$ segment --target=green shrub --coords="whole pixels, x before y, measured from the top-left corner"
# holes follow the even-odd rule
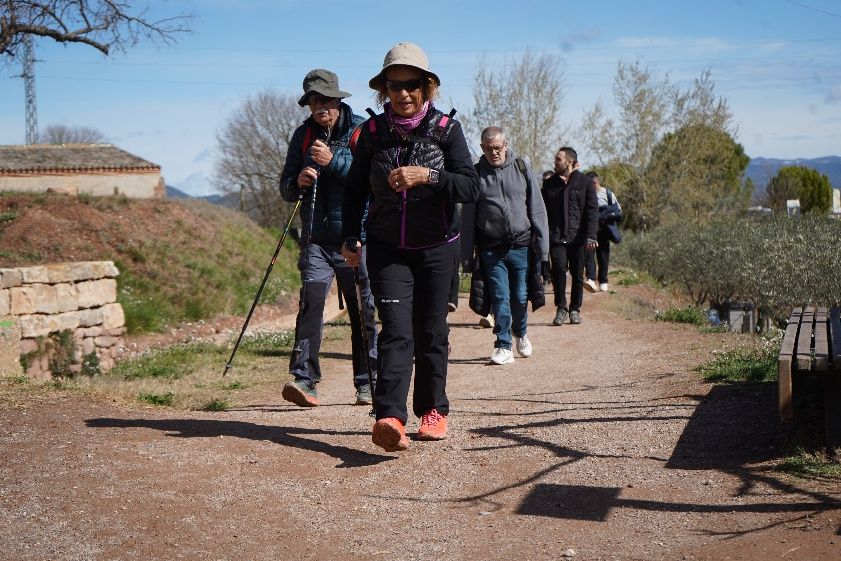
[[[803,216],[795,219],[784,217],[737,219],[702,225],[685,222],[663,226],[645,234],[628,234],[620,245],[622,262],[637,269],[647,271],[659,282],[683,289],[699,307],[708,302],[715,308],[727,300],[752,302],[762,316],[784,321],[792,307],[808,304],[831,306],[841,304],[841,275],[833,274],[841,269],[841,221],[824,217]]]
[[[696,368],[707,382],[761,382],[777,380],[779,346],[775,351],[773,347],[762,347],[755,349],[740,348],[728,351],[717,353],[713,360]]]
[[[167,392],[163,394],[140,393],[138,396],[139,400],[158,406],[171,406],[173,403],[175,395],[173,392]]]
[[[695,307],[690,307],[686,308],[670,308],[655,315],[657,320],[678,323],[684,323],[696,325],[705,325],[708,321],[706,316],[703,311]]]
[[[807,478],[822,477],[841,478],[841,463],[831,461],[822,454],[811,454],[803,450],[799,450],[798,455],[786,458],[776,466],[776,470]]]
[[[100,361],[98,356],[94,350],[92,352],[82,357],[81,373],[87,376],[95,376],[101,374]]]
[[[230,404],[226,400],[220,399],[213,399],[205,404],[201,410],[214,412],[226,411],[230,409]]]

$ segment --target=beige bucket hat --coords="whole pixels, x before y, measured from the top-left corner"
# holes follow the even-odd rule
[[[374,77],[369,82],[369,86],[373,89],[378,90],[381,83],[384,78],[385,71],[390,67],[399,65],[412,67],[421,70],[434,80],[439,87],[441,83],[438,76],[429,70],[429,65],[427,56],[423,50],[416,44],[406,42],[402,42],[395,45],[389,50],[385,56],[382,70]]]

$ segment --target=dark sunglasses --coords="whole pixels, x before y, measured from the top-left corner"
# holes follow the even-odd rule
[[[421,77],[416,79],[413,79],[401,81],[395,80],[386,80],[385,83],[386,87],[392,92],[397,93],[404,90],[408,92],[420,89],[424,85],[424,81]]]

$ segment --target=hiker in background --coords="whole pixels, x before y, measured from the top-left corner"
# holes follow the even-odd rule
[[[401,42],[387,52],[381,71],[368,82],[385,111],[362,124],[362,133],[348,178],[343,207],[343,253],[351,265],[359,261],[361,218],[369,200],[369,214],[366,222],[368,271],[382,328],[379,339],[378,378],[375,389],[376,417],[371,440],[387,451],[405,450],[410,445],[404,429],[408,420],[407,401],[414,363],[415,376],[412,410],[420,419],[419,440],[446,439],[449,404],[446,393],[448,332],[446,319],[453,272],[459,257],[455,240],[460,236],[455,203],[476,201],[478,182],[460,123],[432,105],[441,82],[429,68],[427,56],[419,46]]]
[[[302,281],[295,333],[296,344],[290,358],[289,371],[295,379],[284,384],[282,395],[284,399],[303,407],[313,407],[319,404],[316,387],[322,375],[318,356],[322,340],[324,304],[334,276],[347,307],[351,325],[352,365],[357,405],[372,404],[372,392],[368,378],[366,353],[376,362],[376,337],[373,302],[364,258],[359,264],[359,275],[366,316],[361,322],[353,271],[341,254],[342,202],[346,179],[352,160],[351,145],[358,136],[358,127],[364,119],[354,114],[349,106],[340,100],[351,95],[340,90],[337,76],[328,70],[316,69],[308,73],[303,81],[303,95],[298,102],[300,106],[310,108],[311,115],[293,133],[280,181],[280,191],[284,200],[291,202],[302,198],[300,217],[303,228],[298,265]],[[363,346],[362,322],[367,332],[368,349]]]
[[[548,274],[549,233],[545,207],[537,180],[529,167],[508,145],[502,129],[492,126],[482,130],[481,147],[483,154],[476,165],[479,181],[479,195],[475,207],[475,235],[477,252],[488,288],[495,323],[494,332],[496,339],[489,362],[499,365],[513,363],[512,332],[514,339],[514,346],[521,357],[530,357],[534,351],[527,334],[527,306],[530,299],[527,281],[530,263],[539,268],[538,274]],[[543,286],[542,280],[536,283],[542,306]],[[535,253],[536,259],[530,259],[530,250]]]
[[[542,191],[549,221],[550,239],[551,274],[556,312],[553,325],[563,325],[568,319],[571,324],[581,324],[580,310],[583,302],[583,283],[585,252],[595,250],[598,221],[598,204],[592,179],[578,171],[577,153],[572,147],[561,147],[555,156],[555,174],[544,182]],[[567,269],[571,275],[571,293],[568,307],[566,296],[566,279]]]
[[[590,171],[585,174],[592,179],[597,192],[598,210],[599,216],[598,220],[597,245],[595,252],[588,251],[586,257],[586,269],[587,279],[584,284],[585,289],[593,293],[600,291],[605,292],[609,291],[608,274],[611,243],[618,243],[622,240],[618,228],[618,224],[622,219],[622,212],[621,207],[613,192],[601,185],[597,172]]]

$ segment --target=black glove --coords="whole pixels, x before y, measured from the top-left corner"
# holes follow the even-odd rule
[[[543,285],[545,285],[549,283],[551,279],[550,274],[550,265],[549,261],[542,261],[540,267],[540,273]]]

